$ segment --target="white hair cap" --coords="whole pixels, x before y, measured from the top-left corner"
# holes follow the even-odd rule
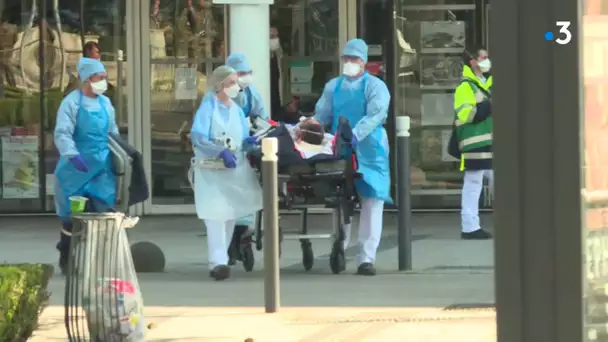
[[[211,76],[208,81],[209,83],[209,88],[217,92],[218,91],[222,90],[222,82],[232,75],[236,73],[234,69],[226,65],[222,65],[217,68],[213,71]]]

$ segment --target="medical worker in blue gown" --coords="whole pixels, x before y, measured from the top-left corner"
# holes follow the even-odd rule
[[[230,276],[227,250],[232,237],[237,219],[262,209],[262,190],[255,173],[246,159],[246,149],[257,144],[257,137],[249,137],[249,130],[247,120],[240,106],[234,102],[240,91],[235,70],[227,66],[219,66],[208,80],[209,91],[204,97],[196,113],[191,131],[191,137],[194,150],[191,172],[197,216],[204,221],[207,231],[208,255],[210,275],[217,280],[224,280]]]
[[[112,169],[112,160],[109,148],[109,133],[119,134],[114,109],[109,98],[103,95],[108,86],[106,70],[99,60],[82,57],[77,66],[81,87],[68,94],[61,103],[57,113],[56,126],[54,132],[54,141],[61,157],[55,169],[55,200],[56,212],[62,222],[62,228],[57,248],[60,253],[59,266],[64,273],[67,264],[72,225],[69,196],[81,196],[89,198],[86,211],[102,212],[111,210],[116,201],[116,179]]]
[[[386,131],[383,126],[388,114],[390,95],[387,87],[383,81],[365,71],[368,55],[368,46],[362,39],[353,39],[346,43],[342,54],[343,68],[342,75],[329,81],[324,88],[323,94],[316,105],[315,118],[326,125],[331,125],[333,134],[337,130],[340,115],[346,117],[353,128],[353,142],[358,160],[358,171],[363,175],[362,179],[357,179],[355,185],[361,201],[361,209],[358,240],[360,249],[357,259],[357,275],[376,275],[374,264],[383,229],[383,215],[384,203],[393,203],[390,194],[389,146]],[[349,244],[351,225],[346,225],[345,249]]]
[[[226,59],[226,65],[234,69],[237,73],[237,82],[241,89],[238,94],[233,100],[240,106],[244,113],[245,117],[258,116],[263,119],[269,119],[269,116],[264,107],[262,96],[253,84],[253,72],[244,53],[234,52]],[[236,259],[241,261],[242,257],[238,249],[241,239],[250,239],[251,234],[244,235],[248,232],[251,233],[254,227],[256,212],[251,214],[238,219],[236,224],[229,251],[229,256],[231,257],[230,264],[234,264]]]

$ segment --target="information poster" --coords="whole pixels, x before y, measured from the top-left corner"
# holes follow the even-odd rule
[[[431,56],[423,56],[420,60],[420,65],[421,85],[423,89],[447,89],[452,90],[456,88],[460,82],[462,73],[462,61],[460,56],[454,56],[435,55]]]
[[[295,61],[290,63],[290,89],[291,95],[295,96],[299,96],[310,95],[312,91],[312,81],[314,73],[314,66],[313,62],[309,61]]]
[[[175,100],[196,100],[198,95],[197,82],[197,72],[196,68],[176,68],[175,71],[174,83],[175,95]]]
[[[441,140],[442,150],[441,157],[442,161],[447,162],[458,162],[460,161],[456,158],[455,158],[448,153],[448,147],[449,143],[452,133],[452,129],[448,129],[450,130],[442,130],[441,135]]]
[[[421,44],[424,49],[455,49],[461,52],[465,47],[465,43],[466,23],[463,21],[428,21],[421,23]]]
[[[454,97],[453,93],[434,93],[430,94],[422,94],[422,105],[421,126],[452,126],[454,119],[453,101]]]
[[[38,145],[38,136],[13,136],[11,137],[1,137],[2,165],[2,191],[3,189],[2,197],[5,199],[34,199],[40,197],[39,188],[39,168]]]

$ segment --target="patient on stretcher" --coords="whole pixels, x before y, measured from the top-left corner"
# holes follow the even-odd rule
[[[330,134],[326,134],[324,129],[321,123],[314,119],[307,119],[302,122],[290,132],[294,142],[294,147],[296,151],[300,152],[302,158],[307,159],[314,157],[321,154],[333,155],[333,136]]]
[[[306,165],[311,166],[315,165],[319,162],[344,160],[346,158],[351,158],[351,153],[348,145],[352,139],[352,130],[345,119],[339,126],[335,136],[325,132],[323,127],[317,120],[311,119],[306,119],[296,126],[281,124],[266,135],[266,137],[275,137],[278,141],[278,165],[280,170],[285,167],[289,167],[297,165]],[[259,168],[261,161],[261,151],[260,149],[250,152],[250,161],[254,167]]]

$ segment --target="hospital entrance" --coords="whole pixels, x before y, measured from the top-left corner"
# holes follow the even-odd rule
[[[99,43],[101,58],[109,74],[109,95],[115,107],[121,134],[143,152],[148,179],[152,185],[152,196],[145,204],[133,207],[134,214],[194,214],[193,197],[187,174],[192,153],[189,138],[189,129],[201,97],[207,89],[207,77],[214,68],[224,63],[227,50],[229,11],[224,5],[213,5],[211,0],[74,1],[64,2],[6,0],[0,5],[7,50],[1,77],[0,100],[4,101],[0,129],[3,139],[3,190],[0,202],[0,214],[54,213],[53,171],[58,157],[51,138],[55,115],[63,93],[74,87],[75,69],[84,42],[93,41]],[[488,18],[490,7],[486,0],[276,0],[270,9],[270,24],[280,41],[280,48],[272,53],[281,77],[271,78],[279,104],[273,108],[273,116],[281,113],[289,115],[311,114],[325,82],[340,73],[340,49],[349,38],[360,37],[369,43],[368,71],[384,79],[391,91],[393,102],[386,125],[390,141],[394,143],[394,118],[402,114],[412,118],[412,188],[414,209],[458,210],[462,177],[457,164],[446,152],[452,115],[451,100],[460,72],[459,56],[465,45],[486,44],[488,37]],[[492,199],[487,187],[482,196],[483,207],[491,209]],[[21,142],[31,158],[24,158],[17,148]],[[17,175],[26,175],[25,180],[10,181]],[[40,54],[40,41],[46,42],[44,53]]]
[[[270,7],[271,35],[276,35],[280,41],[279,47],[271,52],[271,68],[276,67],[279,75],[271,72],[271,96],[277,99],[272,105],[272,117],[310,115],[327,81],[341,73],[340,52],[344,43],[353,37],[362,37],[369,45],[368,72],[386,80],[394,101],[386,125],[390,141],[394,144],[394,118],[399,115],[411,116],[412,123],[412,189],[414,209],[445,210],[459,210],[462,179],[457,163],[446,152],[452,120],[452,95],[460,77],[460,55],[468,45],[486,45],[489,5],[482,0],[461,0],[457,1],[417,0],[276,0]],[[229,9],[223,5],[213,5],[211,1],[144,0],[141,6],[131,11],[133,21],[128,26],[136,44],[131,56],[142,63],[127,75],[136,79],[135,83],[151,86],[134,90],[129,122],[131,141],[143,151],[149,180],[152,185],[152,196],[144,205],[134,208],[138,214],[171,214],[194,213],[194,199],[188,176],[192,151],[189,139],[189,132],[194,114],[207,87],[207,77],[216,66],[222,65],[228,52]],[[491,209],[492,197],[486,186],[481,200],[484,208]]]

